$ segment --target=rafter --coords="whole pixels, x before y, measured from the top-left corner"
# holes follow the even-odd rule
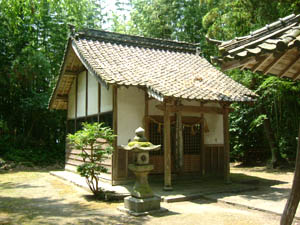
[[[271,64],[270,64],[264,69],[263,74],[265,74],[265,75],[275,66],[279,63],[282,58],[286,55],[287,51],[285,52],[280,54],[278,57],[273,60]]]
[[[260,68],[266,61],[267,63],[267,59],[268,61],[273,55],[274,54],[270,54],[262,60],[260,61],[251,68],[252,71],[255,72],[260,69]]]
[[[300,78],[300,69],[292,78],[293,81],[298,80],[296,79]]]
[[[247,67],[248,63],[246,64],[245,64],[239,68],[242,70],[243,70]]]
[[[73,77],[73,78],[77,76],[78,73],[73,71],[65,71],[63,75],[63,76],[68,77]]]
[[[300,56],[298,55],[295,60],[294,60],[288,65],[287,66],[278,76],[281,77],[283,77],[285,73],[286,73],[297,63],[300,58]]]
[[[56,98],[56,100],[60,100],[66,102],[68,101],[68,95],[57,95]]]
[[[222,64],[221,69],[224,71],[235,68],[243,66],[250,63],[254,63],[257,62],[256,58],[254,57],[249,57],[251,58],[247,58],[242,60],[235,60]]]

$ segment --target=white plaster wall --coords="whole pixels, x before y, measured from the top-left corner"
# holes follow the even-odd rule
[[[88,75],[88,115],[98,114],[98,82],[94,76],[89,72]]]
[[[143,123],[145,104],[145,95],[143,91],[135,87],[127,88],[118,88],[118,97],[117,101],[118,107],[118,145],[124,145],[128,143],[128,139],[132,139],[135,135],[134,130],[139,127],[143,127]]]
[[[86,106],[85,101],[86,103],[86,71],[82,71],[78,76],[78,90],[77,101],[78,99],[77,108],[77,117],[81,117],[85,116],[85,112]]]
[[[208,126],[209,132],[205,132],[204,135],[204,144],[224,144],[223,122],[223,115],[221,114],[206,114],[205,112],[204,117]],[[205,106],[212,107],[217,107],[221,108],[220,104],[219,103],[209,102],[211,103],[206,103]]]
[[[208,126],[209,132],[204,132],[204,144],[222,144],[224,143],[223,126],[223,115],[219,114],[204,114],[204,117],[206,121]]]
[[[102,85],[101,88],[101,107],[100,111],[102,112],[106,112],[114,110],[113,109],[113,98],[112,89],[114,89],[110,86],[108,89]]]
[[[70,91],[68,95],[68,111],[67,115],[68,119],[74,119],[75,117],[75,93],[76,83],[76,79],[74,79],[70,89]]]
[[[223,130],[223,115],[219,114],[216,114],[204,113],[204,118],[208,127],[209,131],[204,133],[204,144],[222,144],[224,143]],[[183,100],[181,103],[185,105],[200,106],[200,102],[198,101],[191,101]],[[222,107],[217,103],[209,102],[211,103],[207,103],[203,106],[212,107]],[[199,116],[202,114],[200,113],[183,113],[183,116]]]

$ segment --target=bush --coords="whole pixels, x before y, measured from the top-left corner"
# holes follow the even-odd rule
[[[103,172],[107,172],[107,169],[99,164],[104,158],[104,156],[111,155],[113,150],[112,145],[113,141],[115,137],[111,128],[103,126],[103,123],[95,123],[91,124],[87,123],[82,123],[82,130],[77,131],[75,134],[69,134],[68,137],[70,144],[73,144],[75,148],[81,150],[81,156],[83,160],[83,164],[77,167],[77,170],[81,176],[86,178],[87,183],[90,189],[94,195],[100,198],[104,197],[103,191],[99,185],[99,175]],[[105,139],[106,143],[101,145],[97,140],[98,138]],[[86,150],[89,149],[90,153]]]

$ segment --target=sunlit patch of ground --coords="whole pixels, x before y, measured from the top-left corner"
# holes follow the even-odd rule
[[[0,173],[0,224],[152,224],[172,225],[181,224],[190,224],[239,225],[274,225],[279,223],[280,217],[264,213],[228,205],[205,200],[201,200],[173,203],[168,204],[164,202],[162,205],[170,210],[169,212],[153,216],[139,217],[131,217],[121,213],[116,208],[124,203],[120,202],[105,202],[96,200],[92,197],[91,193],[87,191],[55,177],[44,171],[37,171],[33,172],[27,171],[20,172]],[[265,173],[266,179],[274,179],[279,175],[284,180],[290,180],[293,173],[286,173],[287,178],[284,178],[285,174],[275,174],[267,172],[248,169],[244,171],[249,176],[254,176]],[[243,169],[234,168],[232,172],[234,172],[238,178],[243,171]],[[250,182],[252,178],[244,182]]]

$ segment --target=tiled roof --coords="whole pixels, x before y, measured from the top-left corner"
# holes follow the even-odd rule
[[[275,22],[255,31],[251,32],[250,35],[236,38],[232,40],[223,42],[219,45],[219,49],[221,53],[229,59],[236,58],[234,57],[241,58],[246,57],[250,55],[255,55],[259,54],[264,51],[272,51],[276,50],[280,51],[287,48],[291,48],[295,46],[300,47],[300,27],[299,23],[300,15],[296,15],[292,14]]]
[[[300,46],[300,15],[296,15],[292,14],[262,28],[252,32],[248,35],[243,37],[238,37],[232,40],[226,41],[222,41],[210,40],[218,44],[218,48],[222,56],[221,57],[213,58],[213,60],[220,64],[225,70],[245,65],[244,68],[253,69],[256,71],[264,71],[263,68],[265,68],[265,72],[277,75],[289,77],[295,79],[299,78],[300,64],[298,66],[298,57],[297,50]],[[282,65],[282,62],[286,62],[286,66],[294,66],[289,68],[289,71],[284,71],[287,69]],[[245,63],[247,59],[251,59],[252,64],[250,63],[247,67]],[[237,60],[243,63],[233,63],[236,59]],[[272,64],[272,69],[267,67]],[[276,62],[276,65],[273,65],[272,62]],[[281,57],[278,61],[274,61],[280,57]],[[260,68],[257,68],[259,64]],[[288,63],[289,60],[291,64]]]
[[[84,66],[96,76],[102,83],[118,85],[146,87],[150,95],[160,100],[166,97],[171,97],[188,99],[235,102],[236,101],[252,101],[256,94],[230,78],[226,75],[215,68],[205,59],[200,57],[194,44],[126,35],[109,32],[92,30],[86,30],[71,36],[72,47]]]

